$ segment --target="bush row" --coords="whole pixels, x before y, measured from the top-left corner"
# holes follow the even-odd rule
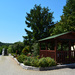
[[[44,57],[39,59],[38,57],[30,57],[23,55],[21,55],[17,57],[17,59],[20,63],[24,63],[25,65],[37,67],[46,67],[55,66],[56,64],[56,62],[54,61],[55,60],[49,57],[44,58],[46,57]]]

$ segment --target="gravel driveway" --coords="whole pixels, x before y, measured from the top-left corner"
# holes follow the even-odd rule
[[[56,70],[42,71],[35,71],[22,69],[16,62],[14,59],[9,56],[0,56],[0,75],[75,75],[75,68],[68,68]]]

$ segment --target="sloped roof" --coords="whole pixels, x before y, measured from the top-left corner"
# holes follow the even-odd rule
[[[41,41],[52,39],[60,36],[66,34],[71,33],[71,31],[70,31],[68,32],[67,32],[59,34],[52,36],[42,39],[38,40]]]

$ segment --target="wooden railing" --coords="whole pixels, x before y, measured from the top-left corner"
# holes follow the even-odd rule
[[[56,55],[56,59],[57,63],[70,63],[74,62],[75,64],[75,51],[57,51]],[[40,50],[40,57],[50,57],[54,59],[55,61],[55,50]]]
[[[62,63],[66,63],[75,62],[75,51],[57,51],[57,62]]]
[[[55,59],[55,50],[40,50],[40,56],[43,57],[50,57],[54,59]]]

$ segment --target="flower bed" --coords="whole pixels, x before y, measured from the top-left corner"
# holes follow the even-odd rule
[[[17,57],[17,59],[20,63],[24,63],[24,65],[26,65],[36,67],[49,67],[57,65],[56,64],[56,62],[54,61],[55,60],[49,57],[44,58],[46,57],[44,57],[39,59],[40,58],[34,57],[30,57],[23,55],[21,55]]]
[[[28,62],[27,65],[25,65],[22,63],[21,62],[18,62],[18,61],[21,61],[19,59],[21,59],[21,57],[23,56],[23,57],[26,57],[25,59],[22,59],[23,61],[25,61],[25,59],[27,60],[28,59],[30,60],[31,59],[24,55],[21,55],[17,57],[17,59],[12,56],[11,57],[14,58],[15,61],[17,61],[18,64],[23,68],[27,70],[44,71],[44,70],[55,70],[55,69],[61,69],[61,68],[74,67],[75,68],[75,63],[72,64],[56,65],[56,63],[54,63],[55,61],[52,59],[53,61],[50,62],[50,66],[46,67],[44,66],[45,64],[42,64],[43,67],[41,67],[40,66],[39,67],[37,66],[37,67],[34,67],[33,65],[32,66],[27,66],[28,65]],[[51,59],[50,57],[45,58],[48,61],[48,64]],[[44,58],[41,58],[41,60],[44,60]],[[36,59],[38,59],[37,56]],[[36,62],[37,65],[37,62]],[[40,62],[43,63],[43,62]],[[53,62],[51,63],[51,62]],[[40,60],[40,59],[39,59]],[[49,60],[49,61],[48,60]],[[44,61],[45,62],[45,61]],[[39,62],[38,62],[39,63]],[[30,65],[30,64],[29,65]]]

